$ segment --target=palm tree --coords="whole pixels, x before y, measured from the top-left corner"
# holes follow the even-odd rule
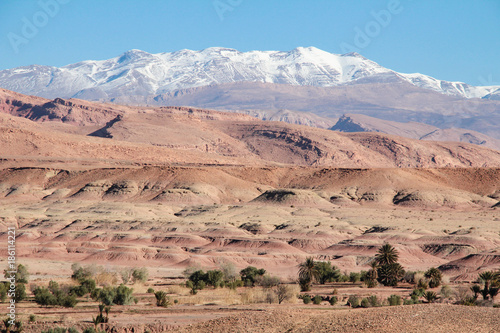
[[[477,301],[478,295],[481,291],[481,287],[479,285],[475,284],[469,288],[471,289],[471,290],[474,294],[474,299],[476,299]]]
[[[489,289],[489,294],[491,297],[492,301],[494,301],[494,299],[498,294],[500,290],[500,288],[495,286],[491,286]]]
[[[305,281],[309,281],[310,284],[314,281],[318,281],[320,276],[320,272],[315,262],[314,261],[313,257],[307,257],[305,262],[299,264],[299,280]]]
[[[432,303],[437,299],[437,295],[436,292],[431,291],[427,291],[424,295],[424,298],[428,301],[426,302]]]
[[[376,261],[374,261],[369,265],[371,265],[371,269],[367,272],[366,277],[365,283],[367,284],[368,288],[372,288],[376,286],[378,277],[378,271],[377,273],[378,265]]]
[[[426,271],[424,275],[428,280],[429,278],[429,287],[431,288],[435,288],[440,286],[442,278],[442,274],[440,270],[436,268],[433,267]]]
[[[396,263],[398,260],[399,255],[397,250],[392,246],[390,244],[386,243],[380,249],[379,247],[378,253],[375,257],[375,260],[380,266],[392,264]]]
[[[405,273],[404,269],[400,264],[396,262],[397,263],[387,264],[383,265],[378,268],[378,281],[385,286],[397,286],[398,282],[402,279]]]
[[[486,271],[484,272],[479,274],[479,276],[484,282],[484,288],[482,292],[483,299],[486,300],[488,299],[490,283],[492,281],[495,279],[495,273],[491,271]]]

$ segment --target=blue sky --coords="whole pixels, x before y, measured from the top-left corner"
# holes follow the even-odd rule
[[[299,46],[314,46],[329,52],[338,53],[354,50],[386,67],[405,73],[420,72],[440,79],[466,82],[473,85],[500,84],[500,0],[494,0],[379,0],[140,0],[2,0],[0,4],[0,69],[33,64],[60,66],[88,59],[100,60],[114,57],[130,49],[140,49],[151,53],[168,52],[186,49],[198,50],[213,46],[231,47],[241,51],[256,50],[290,50]]]

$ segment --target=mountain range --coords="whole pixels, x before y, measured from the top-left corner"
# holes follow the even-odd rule
[[[388,80],[401,80],[422,88],[436,91],[440,93],[468,98],[478,98],[489,96],[500,88],[495,86],[477,87],[460,82],[451,82],[440,80],[421,74],[402,74],[383,67],[376,63],[356,53],[350,53],[341,55],[329,53],[313,47],[300,47],[288,52],[276,51],[262,51],[240,52],[230,48],[213,47],[201,51],[183,50],[170,53],[151,54],[140,50],[130,50],[115,58],[99,61],[89,60],[61,67],[33,65],[0,71],[0,86],[18,92],[50,98],[82,98],[92,100],[107,100],[126,95],[157,95],[181,89],[238,82],[251,82],[272,83],[302,86],[329,87],[367,82],[384,82]]]
[[[265,120],[274,120],[322,128],[333,128],[338,119],[347,114],[359,114],[384,120],[405,123],[420,123],[444,130],[476,132],[500,140],[500,86],[475,87],[464,83],[439,80],[423,74],[403,74],[386,68],[356,53],[339,55],[326,52],[313,47],[300,47],[288,52],[276,51],[262,51],[240,52],[233,49],[214,47],[199,51],[183,50],[177,52],[153,54],[138,50],[132,50],[112,59],[97,61],[91,60],[60,67],[33,65],[0,71],[0,87],[25,94],[49,98],[72,98],[129,105],[150,106],[187,106],[243,113]],[[446,135],[439,138],[446,140],[454,136]],[[385,130],[374,128],[380,132]]]

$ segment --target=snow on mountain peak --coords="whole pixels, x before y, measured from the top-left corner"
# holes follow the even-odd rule
[[[91,100],[96,91],[100,100],[126,95],[153,95],[185,88],[245,81],[326,87],[347,84],[355,84],[358,79],[385,80],[389,74],[420,87],[437,91],[441,93],[466,97],[482,97],[494,91],[500,87],[473,87],[464,83],[443,81],[421,74],[402,74],[383,67],[356,53],[334,54],[312,47],[298,47],[287,52],[281,51],[257,51],[241,52],[235,49],[220,47],[211,47],[200,51],[186,50],[154,54],[135,49],[127,51],[115,58],[99,61],[85,61],[58,68],[46,66],[23,67],[0,71],[0,87],[27,94],[51,98],[62,97],[85,96]]]

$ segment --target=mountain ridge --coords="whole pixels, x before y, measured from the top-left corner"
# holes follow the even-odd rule
[[[49,160],[53,161],[68,160],[88,163],[140,165],[147,164],[177,164],[280,165],[357,168],[392,168],[475,167],[500,167],[500,152],[468,143],[420,141],[381,133],[342,133],[329,130],[262,120],[242,114],[184,107],[134,107],[75,100],[56,99],[51,101],[37,97],[23,96],[0,89],[0,152],[4,159],[28,159],[38,161]]]
[[[88,60],[60,67],[34,65],[4,70],[0,71],[0,87],[18,92],[50,98],[60,97],[64,98],[77,97],[90,100],[107,100],[126,95],[156,95],[181,89],[235,82],[256,82],[286,84],[301,86],[331,87],[347,84],[356,84],[358,80],[385,80],[389,77],[395,80],[401,80],[422,88],[449,95],[473,98],[488,96],[500,87],[474,87],[462,82],[450,82],[436,79],[419,73],[407,74],[399,73],[386,68],[356,53],[338,54],[329,53],[313,47],[299,47],[290,51],[258,51],[240,52],[234,49],[218,47],[212,47],[199,51],[185,50],[153,54],[135,49],[127,51],[116,57],[105,60]]]

